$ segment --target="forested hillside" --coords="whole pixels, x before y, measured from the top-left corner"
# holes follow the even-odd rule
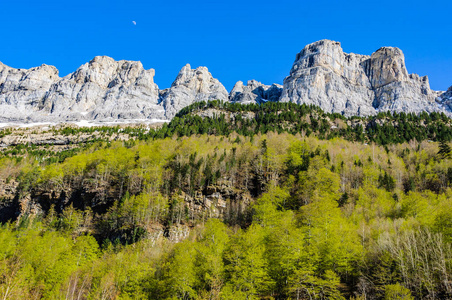
[[[348,140],[363,142],[373,142],[380,145],[408,142],[412,140],[422,141],[427,140],[448,141],[452,140],[452,120],[442,113],[429,113],[424,112],[420,114],[380,112],[376,116],[364,117],[351,117],[347,118],[337,113],[326,113],[316,106],[298,105],[293,103],[267,102],[261,105],[253,104],[244,105],[218,101],[210,101],[206,102],[197,102],[181,110],[171,122],[158,131],[149,133],[150,136],[156,137],[177,135],[182,136],[205,133],[226,135],[233,131],[246,136],[259,133],[263,134],[272,131],[280,133],[284,132],[309,136],[312,134],[321,139],[330,139],[336,137],[341,137]]]
[[[196,104],[183,110],[173,121],[156,130],[132,129],[128,141],[115,141],[104,136],[62,156],[56,152],[38,156],[34,146],[11,146],[5,150],[0,162],[0,294],[1,299],[414,299],[447,299],[452,297],[452,210],[452,163],[450,147],[450,120],[441,114],[409,115],[382,114],[368,119],[346,119],[339,115],[325,114],[317,108],[283,103],[243,106],[218,102]],[[78,134],[75,128],[66,134]]]

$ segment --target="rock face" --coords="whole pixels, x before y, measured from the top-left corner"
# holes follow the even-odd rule
[[[228,101],[228,95],[227,91],[222,84],[209,73],[207,67],[199,67],[193,70],[189,64],[183,67],[169,89],[161,91],[162,103],[165,110],[165,117],[170,120],[176,113],[184,107],[189,105],[195,102],[213,100],[219,100]]]
[[[416,74],[408,74],[405,65],[404,55],[400,49],[391,47],[382,47],[370,56],[344,53],[339,42],[327,40],[322,40],[306,46],[297,56],[289,76],[285,78],[283,90],[280,101],[313,104],[319,106],[326,111],[340,113],[347,116],[354,115],[365,116],[374,114],[380,111],[413,112],[418,113],[422,111],[432,112],[437,111],[449,112],[435,102],[437,92],[430,90],[428,77],[420,77]]]
[[[408,74],[406,69],[404,56],[401,50],[397,48],[387,47],[383,47],[373,53],[370,59],[368,70],[368,75],[373,89],[375,93],[375,99],[372,106],[381,111],[413,112],[418,113],[422,111],[432,112],[442,110],[435,101],[436,93],[430,89],[428,78],[427,76],[421,77],[416,74]]]
[[[220,100],[243,104],[276,101],[302,103],[317,105],[327,112],[334,112],[346,115],[368,116],[383,111],[408,112],[444,112],[452,117],[452,87],[446,92],[431,91],[427,76],[422,77],[407,72],[404,55],[400,49],[391,47],[381,47],[370,56],[344,53],[339,42],[323,40],[308,45],[297,55],[289,76],[284,79],[284,85],[266,85],[252,79],[245,85],[239,80],[229,94],[222,84],[210,74],[206,67],[191,68],[188,64],[182,68],[171,87],[161,91],[154,82],[154,69],[145,70],[140,62],[122,60],[118,61],[106,56],[99,56],[78,68],[75,72],[60,79],[56,67],[45,65],[27,70],[10,68],[0,62],[0,122],[56,122],[89,120],[104,121],[127,120],[169,120],[182,108],[198,101]]]
[[[452,85],[445,93],[439,92],[440,95],[439,95],[438,99],[441,104],[449,110],[452,111]]]
[[[251,103],[258,103],[258,104],[269,101],[277,102],[281,96],[282,90],[282,86],[278,84],[269,85],[265,85],[255,80],[248,81],[246,87],[242,81],[238,81],[234,86],[232,90],[229,95],[230,101],[234,103],[246,104]]]
[[[27,70],[23,69],[14,69],[0,63],[0,120],[17,121],[23,121],[37,113],[39,104],[45,96],[52,85],[60,79],[58,75],[58,70],[52,66],[44,65]]]
[[[109,57],[96,57],[91,61],[83,65],[75,72],[63,78],[51,86],[49,91],[40,104],[41,111],[60,119],[66,120],[93,119],[107,120],[112,119],[132,119],[161,118],[163,114],[158,106],[159,96],[158,86],[154,83],[153,78],[155,73],[153,69],[145,70],[140,62],[122,61],[115,61]]]
[[[343,52],[340,43],[327,40],[323,40],[306,46],[297,56],[289,76],[285,78],[283,90],[280,101],[289,102],[312,104],[319,106],[326,111],[331,112],[337,112],[349,115],[367,115],[375,113],[375,109],[372,105],[374,97],[369,79],[366,72],[369,56],[353,54],[347,54]]]
[[[130,61],[117,61],[107,56],[99,56],[83,65],[74,72],[62,78],[58,77],[58,71],[55,67],[45,65],[27,70],[11,68],[0,63],[0,122],[50,122],[92,120],[102,121],[152,119],[164,120],[170,119],[182,108],[196,101],[219,99],[228,101],[228,93],[222,84],[209,73],[207,68],[202,67],[192,70],[189,65],[184,66],[170,88],[162,91],[158,87],[154,82],[155,69],[145,70],[140,62]]]

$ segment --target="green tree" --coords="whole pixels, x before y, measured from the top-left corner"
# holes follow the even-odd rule
[[[438,154],[442,159],[450,159],[452,156],[452,150],[450,146],[449,146],[445,140],[441,140],[439,145],[439,149]]]
[[[398,283],[396,284],[390,285],[386,285],[385,288],[385,295],[384,299],[387,300],[412,300],[415,298],[411,296],[411,291]]]
[[[191,241],[186,240],[176,245],[166,261],[164,261],[162,268],[162,274],[159,280],[159,295],[155,295],[156,298],[164,298],[191,299],[195,298],[196,294],[197,294],[194,288],[196,281],[196,274],[195,261],[196,251]]]
[[[224,275],[225,275],[223,256],[226,248],[229,242],[229,238],[226,225],[217,219],[210,219],[206,224],[198,239],[196,246],[197,251],[195,264],[197,276],[199,282],[197,283],[198,291],[205,291],[210,299],[219,299],[220,293],[225,281]]]
[[[260,295],[265,295],[271,288],[274,284],[268,273],[268,264],[265,258],[265,243],[264,245],[265,231],[260,225],[253,225],[244,232],[239,232],[231,241],[230,245],[224,255],[226,272],[227,283],[224,288],[224,293],[228,299],[247,297],[245,299],[258,299]]]

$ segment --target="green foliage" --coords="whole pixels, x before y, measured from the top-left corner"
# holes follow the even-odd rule
[[[391,299],[398,300],[411,300],[415,298],[411,296],[411,291],[408,289],[399,284],[395,284],[393,285],[389,285],[385,286],[385,300],[393,300]]]
[[[162,273],[159,285],[162,292],[161,297],[165,299],[190,299],[195,297],[196,293],[194,289],[196,280],[195,265],[195,258],[196,252],[189,241],[185,241],[176,245],[169,257],[164,263],[162,267]]]
[[[255,299],[269,291],[274,283],[268,273],[268,263],[265,259],[265,248],[264,244],[265,232],[260,226],[252,226],[245,232],[240,232],[235,236],[233,241],[226,251],[224,258],[225,262],[226,275],[227,283],[225,287],[227,294],[233,295],[241,295],[246,297],[246,299]]]
[[[59,162],[39,162],[30,157],[19,160],[6,157],[0,159],[0,185],[4,186],[0,208],[6,222],[0,229],[0,297],[18,299],[42,298],[47,299],[79,298],[84,299],[339,299],[368,296],[376,299],[451,298],[452,293],[448,283],[452,272],[451,229],[452,161],[438,155],[440,145],[435,142],[411,142],[398,145],[389,141],[405,141],[397,130],[373,134],[372,138],[386,138],[385,147],[376,142],[368,145],[331,136],[331,119],[340,124],[347,139],[369,142],[369,126],[348,130],[345,117],[326,115],[312,107],[276,104],[237,106],[214,102],[196,104],[197,109],[227,109],[232,113],[253,112],[257,119],[245,119],[236,114],[237,128],[224,116],[211,128],[197,129],[186,123],[205,124],[187,110],[161,129],[126,142],[99,143]],[[422,120],[426,125],[449,121],[440,115],[381,115],[374,117],[404,124]],[[288,120],[302,115],[307,125],[289,124]],[[363,118],[354,118],[354,122],[365,122]]]
[[[452,156],[452,150],[450,146],[443,140],[441,142],[440,140],[438,155],[442,157],[441,158],[445,159],[446,158],[451,158]]]
[[[378,180],[379,184],[379,187],[381,187],[387,190],[388,191],[393,191],[395,187],[395,181],[386,171],[382,176],[381,173]]]
[[[170,137],[174,135],[181,136],[189,136],[195,134],[205,134],[228,135],[234,131],[242,135],[247,136],[254,134],[273,132],[287,132],[293,134],[304,133],[308,136],[313,133],[320,138],[327,139],[338,137],[360,142],[372,142],[382,145],[407,142],[414,140],[421,141],[425,140],[448,141],[452,140],[452,122],[446,115],[437,113],[415,115],[413,114],[381,112],[377,115],[365,118],[355,117],[346,118],[338,113],[326,113],[316,106],[303,104],[299,105],[293,103],[267,102],[259,105],[255,104],[244,105],[236,103],[217,101],[197,102],[181,110],[170,123],[159,130],[149,132],[150,138]],[[194,113],[205,110],[213,110],[213,117],[200,117]],[[250,113],[255,117],[249,118]]]

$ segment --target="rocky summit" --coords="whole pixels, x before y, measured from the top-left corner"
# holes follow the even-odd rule
[[[169,89],[161,91],[161,102],[165,112],[165,117],[170,120],[180,109],[193,103],[193,102],[213,100],[218,100],[216,99],[227,101],[228,97],[227,91],[223,85],[209,73],[207,67],[198,67],[197,69],[193,70],[189,64],[188,64],[182,68],[177,77]]]
[[[452,86],[447,92],[431,91],[427,76],[421,77],[416,74],[409,74],[406,68],[404,55],[400,49],[392,47],[382,47],[369,56],[350,53],[344,53],[339,42],[323,40],[308,45],[297,55],[289,75],[284,80],[284,85],[266,85],[254,80],[248,81],[246,85],[239,80],[229,94],[223,85],[211,75],[206,67],[191,68],[188,64],[182,68],[170,88],[161,91],[154,82],[155,69],[145,70],[140,62],[122,60],[118,61],[106,56],[99,56],[78,68],[75,72],[61,78],[56,67],[45,65],[29,69],[15,69],[0,63],[0,122],[61,122],[87,120],[101,121],[132,120],[169,120],[182,108],[195,102],[216,99],[238,103],[261,103],[269,101],[276,101],[312,104],[320,107],[327,112],[335,112],[348,116],[354,115],[363,116],[373,115],[381,111],[410,112],[442,112],[452,116]]]
[[[441,92],[431,91],[427,76],[421,77],[416,74],[408,74],[403,53],[400,49],[391,47],[383,47],[379,49],[370,56],[344,53],[339,42],[323,40],[306,46],[297,56],[289,76],[285,78],[283,90],[280,101],[313,104],[319,106],[327,112],[336,112],[349,116],[353,115],[364,116],[372,115],[380,111],[411,112],[418,113],[424,111],[430,112],[437,111],[442,111],[450,114],[450,109],[441,105]]]
[[[91,120],[102,121],[151,119],[150,120],[169,120],[182,108],[196,101],[219,99],[228,101],[228,92],[219,81],[213,78],[205,67],[200,67],[194,70],[188,64],[182,69],[170,88],[161,91],[153,80],[155,73],[154,69],[145,70],[140,62],[128,61],[117,61],[107,56],[98,56],[67,76],[60,78],[55,67],[45,65],[27,70],[13,69],[0,63],[0,122],[43,122]]]
[[[261,103],[269,101],[279,101],[282,91],[282,86],[278,84],[269,85],[265,85],[255,80],[248,81],[246,87],[242,81],[238,81],[234,86],[229,96],[229,100],[234,103],[248,104],[251,103]]]

